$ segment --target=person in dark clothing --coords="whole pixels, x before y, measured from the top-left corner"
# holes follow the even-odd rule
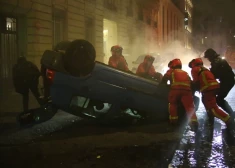
[[[30,89],[32,93],[40,105],[42,103],[42,99],[40,98],[40,94],[38,90],[38,86],[39,82],[40,72],[36,65],[31,62],[26,60],[26,58],[22,55],[18,58],[17,62],[18,63],[14,65],[13,70],[13,82],[15,89],[16,92],[21,94],[23,98],[23,108],[24,112],[27,112],[28,110],[29,96],[29,91]]]
[[[227,96],[230,91],[233,87],[235,83],[235,76],[231,67],[226,60],[221,58],[219,54],[215,53],[217,52],[210,48],[206,50],[204,54],[204,58],[206,58],[211,62],[211,66],[210,71],[212,72],[216,79],[219,79],[220,83],[220,87],[218,95],[216,99],[217,99],[217,104],[223,109],[230,114],[231,114],[231,107],[229,107],[228,102],[224,100]]]

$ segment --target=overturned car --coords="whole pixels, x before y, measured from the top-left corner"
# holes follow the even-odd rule
[[[46,102],[42,112],[31,114],[31,119],[43,121],[50,119],[57,110],[60,109],[83,118],[100,119],[112,120],[112,118],[120,116],[124,114],[134,118],[145,119],[150,119],[157,122],[162,121],[167,121],[169,116],[168,111],[168,95],[169,87],[164,85],[160,85],[157,81],[146,79],[133,74],[121,71],[99,62],[95,61],[95,50],[91,44],[84,40],[75,40],[70,44],[65,53],[57,51],[46,50],[43,55],[41,60],[45,89],[46,91],[44,96],[50,101]],[[199,98],[195,96],[195,102],[196,108],[198,108],[199,102]],[[184,109],[180,106],[179,112],[184,115]],[[48,113],[49,108],[50,117],[41,117]]]

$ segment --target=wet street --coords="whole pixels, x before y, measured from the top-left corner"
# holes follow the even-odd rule
[[[181,139],[178,147],[176,148],[174,156],[171,163],[171,167],[207,167],[218,168],[231,168],[235,167],[235,144],[234,140],[227,132],[226,126],[222,121],[218,119],[214,119],[214,127],[209,126],[203,105],[200,103],[199,111],[198,109],[197,114],[200,124],[199,131],[196,133],[186,129],[184,131],[182,139]],[[233,99],[234,97],[234,87],[230,94],[227,98],[227,100],[230,104],[234,112],[235,107]]]
[[[176,149],[175,154],[171,163],[172,167],[219,167],[223,168],[230,167],[235,167],[235,156],[234,158],[235,151],[234,142],[231,141],[228,136],[225,127],[223,123],[216,119],[214,125],[214,129],[210,127],[207,127],[206,123],[202,123],[201,128],[200,126],[200,130],[196,135],[194,132],[185,130],[183,138],[181,139],[179,147]]]
[[[199,131],[195,133],[184,127],[181,129],[174,129],[166,123],[152,124],[140,124],[136,123],[128,124],[119,124],[105,125],[99,124],[93,121],[81,120],[81,118],[60,111],[49,121],[27,128],[21,128],[16,124],[7,124],[7,120],[14,120],[15,116],[10,119],[1,116],[0,153],[0,161],[1,167],[85,167],[118,167],[122,168],[129,167],[152,168],[165,167],[196,167],[229,168],[235,167],[235,148],[234,143],[226,132],[226,126],[216,118],[214,122],[214,128],[208,126],[204,108],[201,103],[197,113],[200,123]],[[234,111],[235,104],[232,100],[234,97],[235,89],[234,87],[227,100],[231,105]]]

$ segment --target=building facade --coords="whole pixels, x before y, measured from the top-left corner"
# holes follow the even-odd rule
[[[184,47],[188,49],[190,49],[192,48],[192,44],[193,36],[192,38],[193,24],[193,20],[194,6],[192,0],[172,0],[172,1],[184,15],[184,30],[183,34],[184,38]]]
[[[110,49],[112,45],[120,44],[124,49],[124,54],[130,67],[133,61],[141,54],[145,53],[160,52],[166,45],[175,40],[179,40],[183,43],[188,40],[184,35],[185,31],[184,18],[185,16],[181,9],[170,0],[152,0],[148,3],[143,4],[143,1],[125,0],[32,0],[0,0],[1,41],[0,42],[1,51],[0,55],[1,63],[0,69],[1,77],[6,78],[11,76],[11,69],[17,58],[20,54],[24,54],[28,60],[32,61],[39,66],[41,57],[44,51],[48,49],[52,49],[54,45],[63,40],[85,39],[91,42],[95,47],[97,54],[97,60],[102,62],[107,63],[110,56]],[[187,30],[191,32],[190,19]]]
[[[185,16],[184,20],[185,26],[185,48],[190,49],[192,48],[192,39],[193,23],[193,19],[192,21],[193,15],[193,5],[192,0],[185,0]]]
[[[168,44],[175,41],[179,41],[183,43],[184,43],[184,13],[170,0],[162,0],[159,12],[159,17],[158,19],[160,24],[159,29],[160,38],[159,41],[162,48],[164,48]]]
[[[194,27],[193,35],[194,33],[194,45],[197,50],[201,53],[205,51],[206,49],[211,48],[215,49],[216,51],[222,55],[224,54],[228,46],[235,46],[235,28],[233,31],[232,21],[230,20],[234,17],[230,17],[227,13],[219,13],[221,8],[228,8],[228,12],[233,10],[229,8],[229,6],[233,6],[235,4],[228,3],[220,4],[223,6],[218,6],[214,4],[217,2],[199,1],[195,1],[194,5],[195,7],[194,13],[195,13],[193,28]],[[214,11],[219,11],[215,13]]]

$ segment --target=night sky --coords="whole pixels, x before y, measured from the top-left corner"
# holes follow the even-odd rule
[[[200,49],[203,50],[207,47],[217,47],[215,48],[222,51],[219,52],[222,52],[226,47],[227,46],[235,46],[235,0],[193,0],[194,7],[193,24],[193,32],[195,40],[194,45],[197,49],[197,47],[201,42],[201,38],[203,38],[203,36],[208,37],[205,42],[203,46],[198,46],[203,48]],[[218,37],[215,36],[220,36],[219,40]]]
[[[227,22],[233,27],[235,27],[235,0],[193,0],[194,5],[194,9],[204,15],[204,17],[223,17],[223,20]]]

